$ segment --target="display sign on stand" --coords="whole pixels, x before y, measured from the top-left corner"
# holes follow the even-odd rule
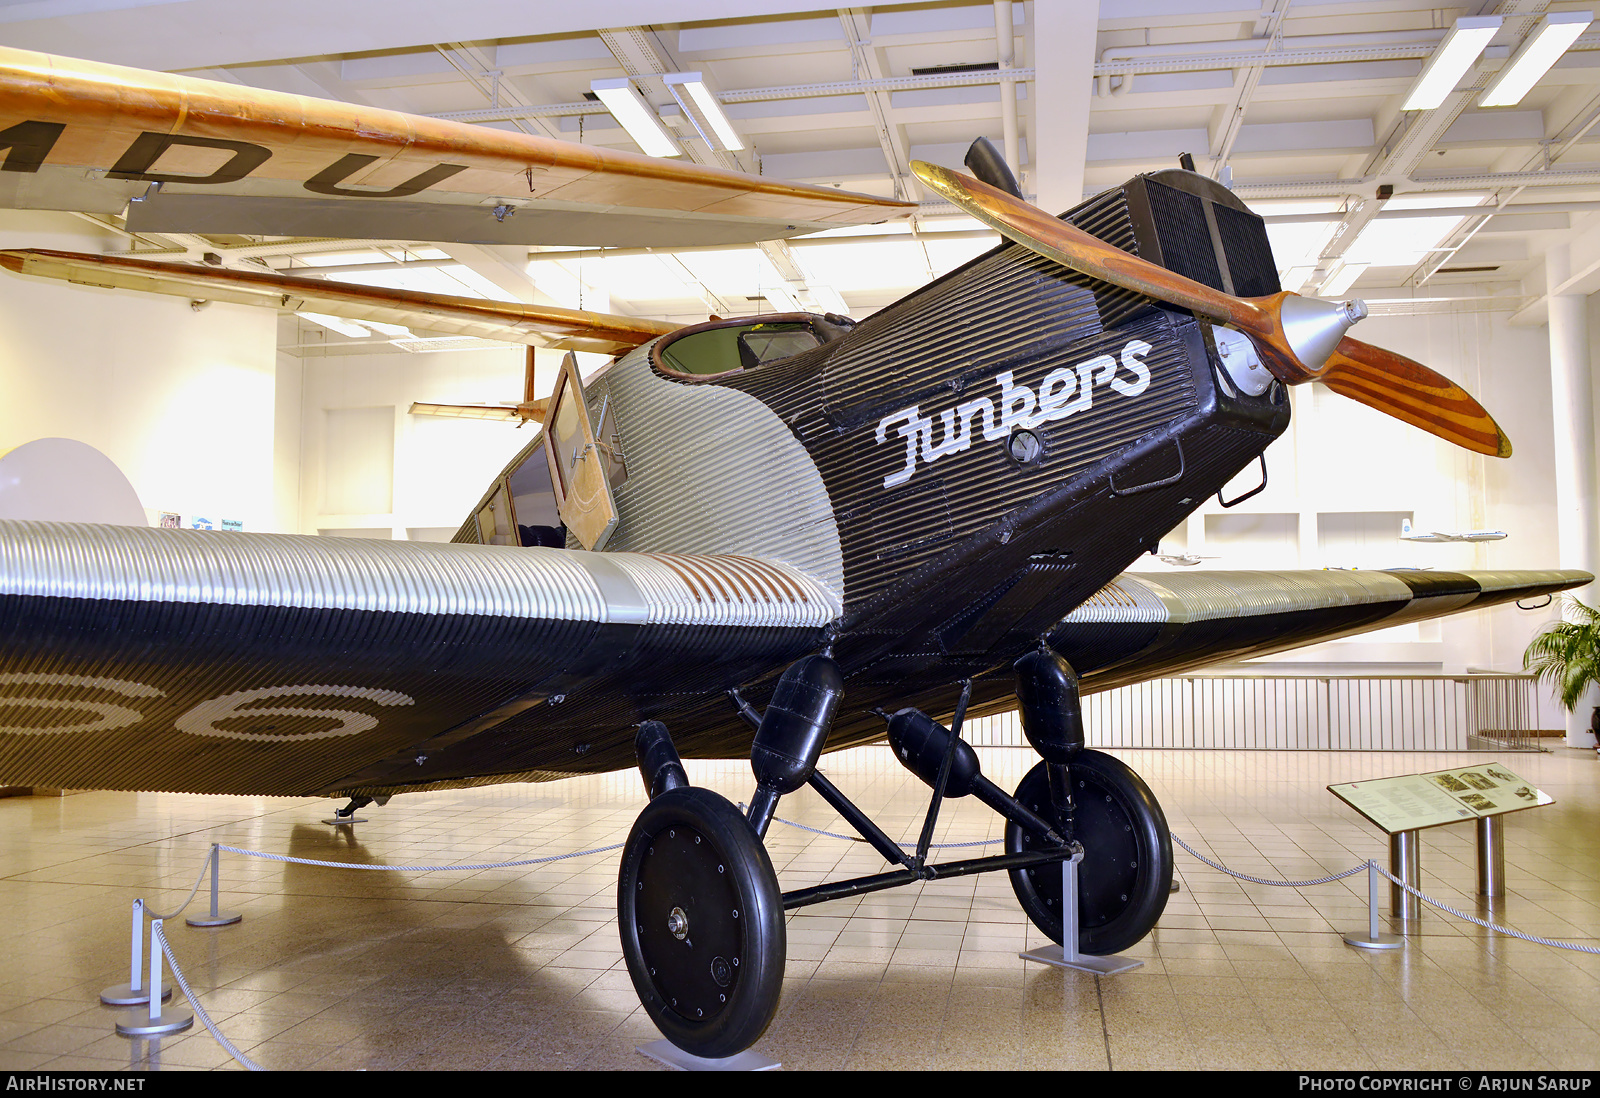
[[[1478,836],[1478,893],[1491,899],[1504,895],[1504,835],[1501,817],[1510,812],[1554,803],[1554,799],[1498,762],[1455,769],[1329,785],[1327,789],[1390,836],[1390,872],[1413,888],[1420,888],[1420,857],[1417,832],[1423,829],[1471,820],[1476,821]],[[1416,896],[1391,883],[1392,914],[1406,920],[1418,918],[1421,908]]]
[[[1497,762],[1464,768],[1333,785],[1326,787],[1377,826],[1391,834],[1453,823],[1553,803],[1554,799]]]

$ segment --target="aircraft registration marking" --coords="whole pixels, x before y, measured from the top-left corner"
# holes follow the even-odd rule
[[[905,467],[883,479],[885,489],[907,482],[916,471],[918,460],[929,465],[946,455],[967,450],[973,444],[974,418],[981,416],[981,435],[986,441],[1006,438],[1014,428],[1029,428],[1066,418],[1091,407],[1094,386],[1106,386],[1126,398],[1136,398],[1147,390],[1152,376],[1142,358],[1153,350],[1152,345],[1137,338],[1126,343],[1120,354],[1120,365],[1132,378],[1118,376],[1119,359],[1102,354],[1077,365],[1053,369],[1042,378],[1037,394],[1027,383],[1015,384],[1013,371],[1002,372],[993,379],[1000,390],[998,412],[994,400],[980,396],[937,413],[942,440],[935,444],[934,415],[924,416],[915,404],[886,415],[878,424],[875,437],[879,445],[886,441],[889,428],[899,422],[896,433],[906,441]]]
[[[235,691],[198,704],[175,719],[174,726],[179,732],[267,743],[298,742],[359,734],[378,727],[378,718],[364,711],[319,705],[246,708],[253,702],[272,698],[300,696],[364,699],[383,706],[415,705],[414,698],[398,691],[342,685],[296,684]],[[36,726],[0,725],[0,734],[43,735],[84,732],[103,733],[129,727],[145,720],[144,712],[131,706],[81,697],[31,696],[31,691],[6,691],[0,697],[0,706],[93,714],[93,718],[70,724]],[[90,676],[30,673],[0,673],[0,687],[58,688],[70,687],[111,692],[128,699],[165,697],[164,690],[133,681]],[[278,734],[218,727],[224,720],[261,717],[293,717],[338,720],[336,727],[306,732]]]

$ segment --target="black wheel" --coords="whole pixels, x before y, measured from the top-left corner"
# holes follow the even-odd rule
[[[1164,816],[1148,786],[1128,767],[1112,756],[1084,749],[1069,766],[1075,810],[1075,836],[1086,852],[1079,868],[1079,951],[1088,954],[1112,954],[1131,947],[1151,930],[1164,910],[1170,892],[1173,863],[1170,835]],[[1054,864],[1009,872],[1019,903],[1034,925],[1059,944],[1063,942],[1062,865]],[[1015,792],[1016,800],[1047,819],[1057,818],[1050,800],[1047,765],[1041,762],[1026,775]],[[1038,849],[1043,841],[1013,823],[1006,826],[1006,851],[1013,853]]]
[[[692,1055],[722,1059],[744,1051],[761,1036],[777,1010],[785,964],[786,940],[782,894],[764,846],[734,804],[705,788],[681,787],[656,796],[638,816],[624,849],[619,873],[618,916],[622,948],[635,989],[648,1014],[667,1039]]]

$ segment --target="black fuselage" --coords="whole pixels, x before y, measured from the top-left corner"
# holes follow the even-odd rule
[[[1010,664],[1048,635],[1093,689],[1094,673],[1114,658],[1055,630],[1063,617],[1105,585],[1262,453],[1289,423],[1288,397],[1277,382],[1257,397],[1240,394],[1220,369],[1208,322],[1073,273],[1017,244],[1005,243],[809,351],[765,365],[682,382],[740,389],[776,412],[813,459],[831,498],[844,560],[844,612],[832,629],[796,646],[831,647],[846,676],[846,695],[828,742],[831,749],[882,737],[885,724],[872,710],[914,706],[940,715],[951,712],[962,679],[974,679],[973,713],[1007,708],[1014,685]],[[1158,173],[1099,196],[1066,216],[1087,230],[1221,288],[1273,293],[1278,285],[1261,222],[1222,187],[1190,173]],[[734,686],[759,707],[784,666],[747,678],[749,668],[708,659],[658,682],[649,674],[611,683],[589,682],[582,697],[536,714],[542,730],[554,726],[597,746],[564,767],[598,771],[631,765],[631,729],[646,717],[665,721],[685,756],[736,757],[748,751],[749,730],[723,691]],[[508,725],[494,749],[502,754],[517,730]],[[532,739],[523,766],[536,766]]]

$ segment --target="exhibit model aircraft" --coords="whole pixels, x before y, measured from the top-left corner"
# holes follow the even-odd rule
[[[1449,532],[1438,531],[1413,532],[1410,518],[1403,518],[1400,539],[1419,543],[1476,542],[1502,540],[1508,536],[1505,531],[1485,530]]]
[[[1281,293],[1261,220],[1215,181],[1181,170],[1141,176],[1055,219],[1023,202],[1009,173],[981,142],[967,161],[978,178],[919,163],[925,185],[1005,235],[1001,245],[863,321],[798,313],[710,322],[676,330],[649,321],[98,256],[8,252],[10,270],[73,281],[293,307],[532,343],[546,338],[623,352],[586,380],[568,356],[539,432],[485,492],[450,545],[42,523],[0,523],[0,782],[74,788],[369,797],[639,767],[650,795],[621,856],[618,891],[621,946],[644,1008],[672,1042],[699,1056],[726,1057],[754,1043],[775,1013],[785,961],[785,910],[935,877],[1005,869],[1030,920],[1059,942],[1063,860],[1081,844],[1080,948],[1115,953],[1142,939],[1163,912],[1173,869],[1168,829],[1150,790],[1122,762],[1084,747],[1079,689],[1095,690],[1585,583],[1583,572],[1317,572],[1120,574],[1286,430],[1290,384],[1313,380],[1476,452],[1505,457],[1511,446],[1475,400],[1431,369],[1345,336],[1363,306]],[[629,245],[751,240],[903,215],[904,204],[492,130],[190,79],[0,51],[0,199],[15,207],[127,212],[131,230]],[[780,798],[809,785],[885,858],[882,874],[782,892],[761,841]],[[820,752],[888,738],[898,758],[935,789],[919,847],[908,853],[815,769]],[[958,731],[966,715],[1016,706],[1040,761],[1012,796],[985,780]],[[971,794],[1007,819],[1006,854],[950,863],[927,860],[939,799]],[[755,776],[748,812],[687,780],[679,758],[750,756]]]

